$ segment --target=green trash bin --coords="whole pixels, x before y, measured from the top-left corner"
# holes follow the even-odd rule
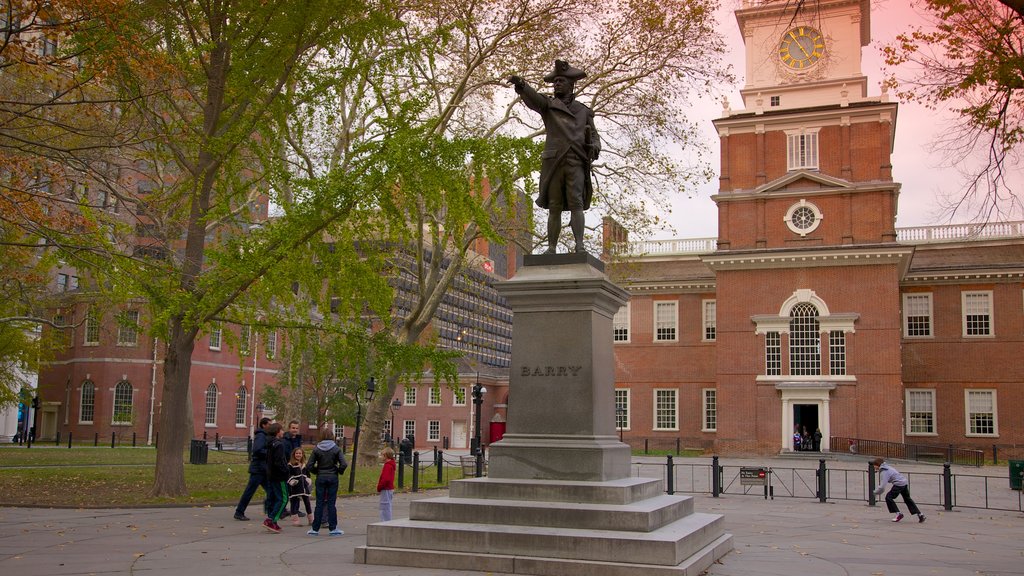
[[[1009,472],[1010,488],[1014,490],[1022,490],[1022,478],[1024,478],[1024,460],[1008,460]]]

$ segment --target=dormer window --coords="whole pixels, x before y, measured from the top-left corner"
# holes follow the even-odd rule
[[[786,131],[787,139],[787,170],[791,171],[802,169],[818,169],[818,128],[808,130]]]

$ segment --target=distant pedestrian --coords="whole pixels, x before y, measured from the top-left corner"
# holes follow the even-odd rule
[[[891,522],[900,522],[904,517],[895,503],[895,498],[901,495],[910,513],[918,516],[919,522],[923,522],[927,519],[920,511],[910,495],[909,486],[907,478],[892,466],[885,462],[883,458],[877,457],[872,462],[879,469],[879,483],[874,492],[878,496],[884,491],[885,485],[891,483],[892,487],[886,495],[885,500],[889,512],[895,514]]]
[[[394,483],[396,466],[394,449],[386,445],[380,453],[383,460],[383,464],[377,485],[377,489],[379,496],[380,520],[389,522],[392,518],[392,504],[395,487]]]
[[[316,444],[305,470],[316,475],[315,486],[316,505],[312,525],[307,534],[312,535],[318,535],[325,518],[331,535],[339,536],[345,534],[338,526],[336,502],[339,484],[339,476],[344,473],[347,466],[344,456],[338,446],[333,433],[329,428],[324,428],[320,434],[320,441]]]
[[[287,483],[289,475],[287,447],[283,438],[284,431],[280,423],[274,422],[267,427],[267,434],[270,439],[270,443],[267,449],[268,491],[268,515],[263,524],[268,530],[277,533],[282,530],[278,523],[287,505],[288,494]]]
[[[813,451],[820,452],[821,450],[821,443],[823,436],[819,426],[818,426],[812,436],[812,441]]]
[[[257,488],[263,487],[265,495],[270,493],[267,484],[266,454],[267,444],[267,437],[264,430],[270,423],[270,418],[260,418],[258,429],[254,433],[248,471],[249,475],[248,483],[236,507],[234,518],[240,521],[246,521],[250,519],[244,514]],[[264,503],[264,511],[266,514],[266,497]]]
[[[311,483],[309,477],[304,470],[306,465],[304,450],[300,447],[292,450],[289,462],[289,478],[287,482],[289,498],[292,509],[293,525],[297,526],[301,524],[300,517],[304,516],[298,510],[301,501],[306,511],[305,516],[311,525],[313,521],[310,499],[311,491]]]

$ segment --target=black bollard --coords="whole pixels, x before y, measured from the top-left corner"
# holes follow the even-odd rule
[[[115,448],[116,434],[116,432],[111,432],[111,447],[112,449]]]
[[[60,444],[61,434],[62,433],[58,430],[56,434],[55,446],[59,446]]]
[[[666,471],[667,473],[667,488],[666,492],[670,495],[674,494],[674,474],[673,455],[667,455]]]
[[[133,431],[132,436],[132,447],[136,447],[136,443],[137,435],[135,431]]]
[[[71,449],[72,445],[72,431],[69,431],[68,438],[68,443],[67,445],[68,449]]]
[[[876,495],[874,491],[876,487],[875,470],[873,462],[868,462],[868,506],[876,506]]]
[[[397,484],[397,488],[404,488],[404,466],[405,468],[404,458],[398,456]]]
[[[437,478],[436,481],[440,486],[443,482],[443,452],[437,449],[435,458],[435,462]]]
[[[998,465],[998,449],[996,444],[993,444],[992,448],[993,458],[993,465]]]
[[[951,466],[949,462],[945,462],[943,468],[943,506],[946,511],[950,511],[953,509],[952,500],[952,485]]]
[[[412,485],[411,492],[418,492],[419,478],[419,452],[414,452],[413,455]]]
[[[98,446],[98,436],[99,436],[98,432],[95,432],[94,435],[94,447]]]
[[[818,487],[818,497],[820,502],[824,503],[827,499],[827,477],[826,464],[824,459],[819,459],[819,466],[817,471]]]
[[[712,495],[714,498],[718,498],[721,492],[721,469],[719,465],[719,457],[715,454],[712,459]]]

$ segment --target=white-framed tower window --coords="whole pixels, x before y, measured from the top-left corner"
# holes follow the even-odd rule
[[[998,436],[996,394],[996,390],[965,390],[966,424],[966,436]]]
[[[678,303],[674,301],[654,301],[654,317],[655,319],[654,342],[673,342],[678,341]]]
[[[787,170],[791,171],[802,169],[818,169],[819,165],[818,142],[819,127],[814,129],[786,130],[787,144]]]
[[[115,386],[112,419],[112,424],[131,424],[133,413],[133,389],[130,383],[126,381],[121,381]]]
[[[80,395],[80,409],[79,424],[93,424],[95,413],[95,392],[96,388],[94,383],[89,380],[85,380],[82,385]]]
[[[100,321],[95,309],[90,307],[87,312],[85,324],[84,337],[83,344],[87,346],[95,346],[99,344],[100,338]]]
[[[781,333],[775,331],[765,333],[765,375],[782,375]]]
[[[791,375],[821,375],[821,369],[820,326],[817,307],[808,302],[801,302],[794,306],[790,314],[789,348],[790,370]]]
[[[935,410],[935,390],[929,389],[906,389],[906,407],[907,411],[906,420],[908,424],[907,434],[920,435],[936,435]]]
[[[236,393],[235,412],[235,427],[244,427],[246,420],[246,410],[247,390],[243,384]]]
[[[992,308],[992,291],[965,291],[961,293],[962,299],[962,328],[964,337],[989,337],[994,336]]]
[[[717,431],[717,390],[712,388],[702,390],[702,412],[703,416],[702,427],[702,431],[707,432],[712,432]]]
[[[933,312],[932,293],[905,293],[903,297],[904,327],[904,338],[923,338],[932,337]]]
[[[829,332],[829,374],[837,376],[846,374],[846,340],[845,333],[840,330],[833,330]]]
[[[613,320],[613,342],[619,342],[626,343],[630,342],[630,303],[628,302],[615,313]]]
[[[222,336],[222,328],[219,323],[211,327],[209,338],[209,349],[217,351],[221,350]]]
[[[205,417],[204,422],[205,426],[216,426],[216,418],[218,395],[218,389],[215,383],[210,383],[206,391],[205,404]]]
[[[717,338],[717,307],[716,300],[702,300],[702,321],[703,325],[702,338],[703,341],[715,341]]]
[[[822,221],[823,215],[819,208],[814,204],[802,199],[790,206],[785,215],[784,221],[790,231],[801,236],[805,236],[818,228]]]
[[[121,315],[118,327],[117,345],[122,346],[136,346],[138,342],[139,322],[140,314],[138,310],[126,310]]]

